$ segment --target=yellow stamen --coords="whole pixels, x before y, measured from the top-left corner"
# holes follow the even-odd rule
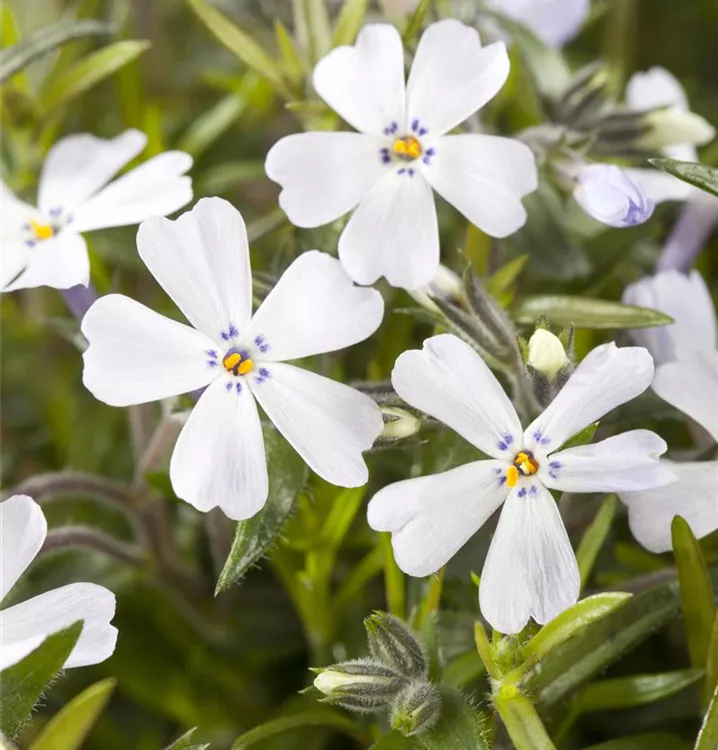
[[[515,467],[520,470],[523,475],[528,476],[537,473],[538,469],[538,463],[531,454],[521,451],[516,456],[514,463]]]
[[[250,372],[254,369],[254,364],[252,360],[248,358],[244,359],[239,352],[230,352],[223,358],[222,363],[226,371],[235,375],[244,375]]]
[[[419,140],[412,136],[403,136],[395,140],[393,147],[394,154],[400,159],[406,161],[410,161],[421,157],[423,153],[423,149]]]
[[[254,362],[250,359],[246,359],[241,362],[238,368],[238,374],[242,375],[246,374],[250,372],[254,369]]]
[[[29,223],[37,239],[42,240],[48,239],[54,236],[54,229],[49,225],[40,223],[30,218]]]
[[[518,469],[514,466],[510,466],[507,470],[506,477],[506,482],[508,487],[512,488],[517,484],[519,474]]]

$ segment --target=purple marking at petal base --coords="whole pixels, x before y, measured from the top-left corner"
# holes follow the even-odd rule
[[[57,216],[61,214],[62,212],[62,208],[60,207],[54,207],[50,208],[49,213],[52,216]]]
[[[229,331],[229,336],[232,337],[237,337],[239,333],[238,329],[233,325],[235,324],[230,324]]]
[[[502,441],[498,443],[497,446],[499,450],[503,451],[507,450],[508,447],[506,443]]]
[[[420,127],[418,131],[418,135],[421,136],[427,135],[428,131],[426,128],[422,127]]]
[[[238,395],[242,393],[242,386],[240,382],[236,382],[235,385],[235,389]]]
[[[413,168],[409,168],[408,171],[408,175],[411,177],[413,177],[415,173],[415,171]]]
[[[218,352],[215,350],[206,350],[205,354],[206,353],[209,356],[216,359],[218,356]]]
[[[550,468],[554,469],[558,469],[562,468],[562,466],[561,462],[557,461],[551,461],[549,464]]]
[[[505,476],[503,476],[499,478],[499,486],[503,486],[506,483],[507,479]]]
[[[418,118],[414,118],[416,119],[412,120],[411,127],[412,131],[416,132],[419,129],[420,125]]]
[[[232,383],[230,382],[226,382],[225,384],[225,388],[227,392],[231,391],[232,389]]]
[[[218,362],[215,360],[207,360],[207,363],[209,367],[213,368],[218,366]]]
[[[535,496],[536,495],[538,491],[536,486],[534,485],[533,484],[530,488],[529,493],[530,495]]]
[[[493,471],[497,475],[502,473],[502,469],[500,468],[494,468]]]
[[[518,496],[522,498],[526,496],[527,492],[525,488],[521,488],[518,492]]]

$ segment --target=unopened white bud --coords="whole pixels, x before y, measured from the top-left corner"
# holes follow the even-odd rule
[[[689,111],[684,111],[675,107],[671,107],[647,113],[643,121],[650,126],[650,131],[637,142],[638,147],[650,150],[660,150],[666,147],[678,144],[702,145],[711,141],[715,135],[715,128],[701,116]]]
[[[379,438],[396,440],[406,438],[414,435],[419,432],[421,426],[421,422],[417,417],[405,410],[400,408],[383,406],[381,409],[384,420],[384,428]]]
[[[432,281],[427,285],[414,290],[408,290],[413,299],[422,306],[433,311],[438,311],[437,307],[430,297],[438,297],[447,301],[454,302],[459,301],[463,296],[463,288],[462,281],[459,275],[444,265],[440,264]]]
[[[330,669],[327,669],[319,674],[315,679],[313,685],[320,691],[326,695],[332,696],[337,691],[345,688],[363,684],[375,684],[377,680],[376,676],[372,675],[368,675],[348,674]]]
[[[528,359],[527,364],[544,375],[551,381],[569,361],[563,345],[558,337],[546,329],[538,328],[528,341]]]
[[[630,178],[627,172],[614,165],[604,164],[592,164],[581,169],[574,191],[574,197],[585,212],[597,220],[612,227],[624,228],[643,223],[652,215],[654,205],[640,185]]]

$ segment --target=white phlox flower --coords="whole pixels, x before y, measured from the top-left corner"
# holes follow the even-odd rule
[[[701,117],[691,112],[685,91],[676,77],[664,68],[654,67],[645,72],[635,73],[628,82],[626,90],[626,103],[631,109],[648,111],[658,108],[667,108],[656,114],[661,120],[658,130],[664,132],[665,137],[674,141],[673,145],[663,146],[646,143],[647,148],[658,147],[665,156],[683,161],[698,162],[696,145],[704,145],[715,137],[715,129]],[[715,202],[715,198],[671,175],[657,169],[647,168],[634,168],[627,170],[633,179],[640,184],[653,202],[658,203],[670,200],[707,199]],[[675,141],[683,135],[685,142]]]
[[[654,205],[640,184],[631,178],[628,171],[611,164],[593,164],[581,168],[573,193],[575,199],[585,212],[600,222],[613,227],[624,228],[644,223],[653,213]]]
[[[495,237],[504,237],[518,230],[527,219],[520,199],[537,188],[537,170],[533,154],[527,145],[509,138],[476,134],[446,135],[495,96],[509,76],[509,59],[503,42],[482,47],[477,30],[450,19],[430,25],[420,39],[407,84],[404,75],[404,53],[400,35],[393,26],[382,24],[364,26],[354,46],[339,46],[317,63],[312,80],[319,96],[358,132],[314,132],[291,135],[281,139],[268,153],[265,167],[268,176],[282,187],[278,201],[290,220],[299,227],[317,227],[353,211],[338,241],[339,257],[346,271],[359,284],[371,284],[384,275],[392,285],[414,290],[431,282],[439,264],[439,234],[432,188],[479,228]]]
[[[0,671],[16,664],[41,645],[45,638],[66,628],[79,620],[83,620],[83,631],[63,667],[70,668],[95,664],[105,660],[114,652],[117,635],[117,629],[110,624],[115,612],[115,595],[100,585],[84,582],[65,585],[3,609],[0,613]],[[39,552],[47,536],[47,524],[40,506],[28,496],[16,495],[0,503],[0,601],[4,599]]]
[[[331,483],[349,487],[364,485],[368,475],[362,454],[384,428],[380,409],[369,397],[345,385],[284,362],[339,349],[364,340],[378,328],[383,315],[383,299],[374,289],[355,287],[336,259],[314,250],[302,254],[288,268],[253,316],[252,285],[246,229],[240,213],[224,200],[209,197],[174,221],[157,217],[142,223],[137,236],[138,249],[143,262],[194,327],[171,320],[122,295],[108,295],[95,302],[83,319],[82,330],[88,341],[83,378],[86,387],[100,400],[116,406],[144,403],[205,388],[179,436],[168,469],[175,494],[203,512],[218,506],[232,519],[245,519],[257,513],[267,500],[268,478],[257,400],[271,421],[315,472]]]
[[[50,149],[41,171],[36,207],[19,200],[4,184],[0,183],[1,240],[2,248],[0,280],[2,291],[45,286],[64,289],[89,283],[90,269],[86,244],[81,233],[99,229],[136,224],[152,216],[169,214],[187,204],[192,198],[191,178],[184,175],[192,165],[192,158],[184,152],[172,151],[159,154],[108,184],[116,173],[144,149],[148,136],[138,130],[128,130],[111,140],[101,139],[88,134],[71,135],[60,140]]]
[[[588,354],[546,410],[523,431],[513,405],[488,367],[471,347],[453,335],[439,335],[426,340],[423,349],[404,352],[397,360],[391,379],[397,392],[406,402],[443,422],[491,458],[470,463],[436,475],[400,481],[379,491],[368,504],[368,521],[375,530],[392,532],[392,543],[398,567],[413,576],[427,576],[446,564],[481,526],[505,502],[483,569],[479,593],[481,612],[494,629],[504,633],[518,633],[531,618],[543,625],[577,601],[581,584],[577,562],[551,490],[578,492],[612,492],[661,486],[674,480],[671,473],[659,465],[658,457],[667,448],[662,438],[647,430],[637,430],[610,437],[598,443],[560,450],[566,440],[613,409],[647,389],[653,376],[653,362],[646,349],[601,345]]]
[[[518,21],[530,29],[537,37],[550,46],[559,47],[572,40],[581,31],[590,11],[590,0],[488,0],[487,5],[497,11]]]
[[[623,303],[657,310],[670,316],[674,322],[670,325],[631,330],[630,334],[635,344],[648,348],[657,366],[676,359],[679,348],[688,351],[693,349],[702,350],[715,349],[718,342],[715,312],[709,291],[700,273],[694,270],[688,275],[672,269],[662,272],[629,285],[624,291],[622,298]]]
[[[652,307],[671,315],[675,322],[669,326],[632,332],[633,338],[651,351],[658,365],[652,387],[659,396],[697,422],[718,442],[718,406],[715,401],[718,390],[718,343],[715,312],[708,290],[700,274],[696,270],[688,276],[671,270],[643,280],[627,288],[623,300]],[[678,462],[663,460],[663,464],[679,478],[677,482],[652,491],[621,493],[620,497],[628,506],[630,528],[635,538],[650,551],[663,552],[671,549],[671,523],[674,516],[680,515],[687,521],[696,537],[700,539],[718,528],[718,461]]]

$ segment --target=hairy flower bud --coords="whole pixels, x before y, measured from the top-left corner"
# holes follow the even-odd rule
[[[561,341],[558,337],[546,329],[538,328],[530,338],[528,344],[528,359],[527,363],[530,367],[546,376],[549,380],[553,380],[559,372],[569,361],[567,354]]]
[[[612,227],[623,228],[643,223],[652,215],[654,205],[645,192],[625,171],[614,165],[604,164],[592,164],[581,169],[574,192],[574,197],[584,211],[595,219]]]
[[[369,711],[388,706],[406,685],[406,680],[390,668],[371,659],[359,659],[341,663],[322,669],[314,680],[314,686],[326,696],[326,701],[353,710]]]
[[[430,683],[412,682],[399,696],[392,710],[391,721],[391,726],[406,736],[415,735],[433,728],[441,716],[441,694],[438,687]]]
[[[398,440],[413,436],[418,433],[421,427],[421,420],[403,408],[386,406],[381,408],[382,414],[384,421],[384,428],[378,440]]]
[[[636,142],[639,147],[650,150],[659,150],[673,145],[680,144],[702,145],[712,140],[715,135],[715,129],[701,116],[689,111],[685,111],[675,107],[668,107],[648,112],[642,120],[649,126],[648,132]]]
[[[413,299],[426,309],[436,311],[437,307],[432,298],[438,297],[443,300],[459,304],[463,298],[463,289],[461,277],[448,267],[440,264],[433,279],[427,286],[412,290],[408,290]]]
[[[384,612],[375,612],[364,621],[369,647],[374,658],[404,676],[413,678],[425,676],[427,667],[426,659],[421,645],[414,633],[400,620],[392,615]]]

